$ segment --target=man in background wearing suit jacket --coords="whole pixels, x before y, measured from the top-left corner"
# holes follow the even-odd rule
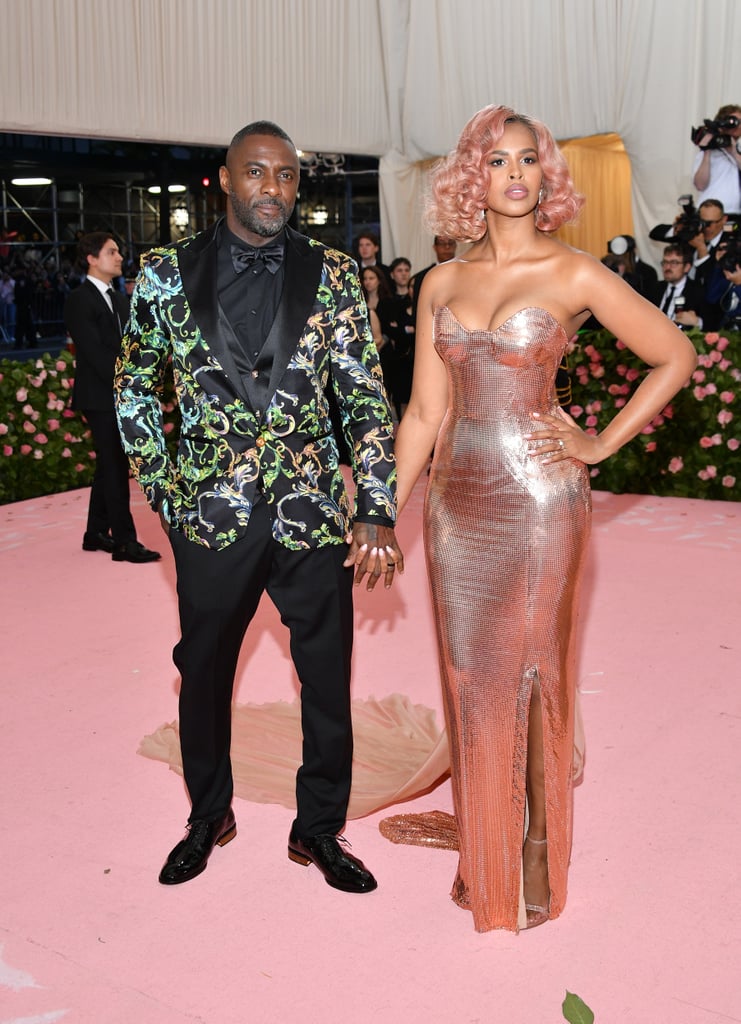
[[[90,495],[87,524],[82,544],[84,551],[101,550],[111,554],[114,561],[144,563],[159,560],[159,553],[149,550],[139,543],[130,509],[129,464],[123,450],[116,420],[113,395],[113,379],[115,363],[120,351],[123,327],[128,319],[128,299],[111,287],[112,281],[121,274],[122,257],[115,239],[103,232],[93,232],[81,237],[78,248],[79,261],[87,279],[67,296],[64,312],[65,324],[75,346],[76,368],[71,407],[82,412],[91,431],[96,454],[96,467]]]
[[[146,253],[132,298],[131,316],[115,378],[120,429],[132,468],[170,539],[176,567],[181,636],[173,657],[181,676],[179,723],[184,776],[191,804],[187,836],[173,848],[158,878],[166,886],[186,882],[203,872],[215,845],[223,846],[236,836],[230,756],[232,691],[241,643],[265,591],[290,631],[292,658],[301,684],[302,762],[296,777],[296,815],[288,839],[288,858],[297,864],[316,865],[329,885],[346,892],[367,893],[377,888],[373,874],[341,844],[351,784],[350,664],[353,634],[352,585],[368,575],[368,590],[382,577],[387,589],[404,561],[395,538],[395,469],[392,421],[355,265],[347,255],[295,232],[287,225],[297,197],[300,161],[290,137],[274,123],[259,120],[235,134],[220,172],[220,187],[227,197],[227,217],[194,237]],[[157,396],[158,379],[171,358],[182,423],[177,460],[173,464],[165,444]],[[351,460],[355,485],[354,508],[346,489],[325,390],[333,387]]]

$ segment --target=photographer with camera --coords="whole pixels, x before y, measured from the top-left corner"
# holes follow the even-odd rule
[[[702,126],[692,129],[691,141],[700,148],[693,165],[693,186],[699,192],[698,201],[700,205],[707,199],[712,198],[721,202],[727,214],[734,215],[741,213],[741,154],[737,148],[741,135],[741,107],[732,104],[721,107],[713,120],[705,119]]]
[[[672,225],[659,224],[650,231],[649,236],[653,241],[677,242],[688,245],[693,251],[692,264],[689,275],[703,289],[713,265],[712,257],[724,234],[728,219],[721,202],[715,199],[707,199],[696,210],[691,195],[682,195],[678,201],[683,210]]]
[[[737,230],[726,233],[717,248],[714,264],[708,281],[706,293],[707,300],[718,304],[722,314],[718,327],[733,330],[741,330],[741,231]]]

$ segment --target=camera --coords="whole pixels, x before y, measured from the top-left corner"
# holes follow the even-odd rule
[[[681,242],[688,243],[703,231],[703,222],[694,204],[692,195],[681,195],[677,201],[683,211],[674,223],[674,237]]]
[[[732,137],[727,133],[732,130],[738,128],[741,122],[734,114],[718,120],[704,119],[703,125],[691,130],[691,141],[702,150],[727,149],[732,143]],[[700,142],[708,133],[712,136],[703,146]]]
[[[720,268],[734,274],[741,265],[741,232],[734,230],[729,232],[725,232],[721,240],[718,245],[718,250],[723,252],[718,261]]]

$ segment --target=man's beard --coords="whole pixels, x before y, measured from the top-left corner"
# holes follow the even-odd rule
[[[256,204],[264,209],[266,207],[274,212],[274,216],[269,219],[257,214],[253,206],[238,197],[230,187],[229,196],[233,212],[237,220],[246,230],[265,238],[273,238],[281,232],[287,223],[292,213],[281,200],[259,200]]]

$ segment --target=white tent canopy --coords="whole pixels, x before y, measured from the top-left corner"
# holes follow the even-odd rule
[[[467,118],[486,103],[503,103],[544,120],[559,140],[616,131],[622,138],[632,164],[633,214],[638,244],[654,223],[675,217],[677,195],[691,190],[690,173],[694,149],[689,138],[690,127],[713,114],[722,103],[741,103],[741,4],[736,0],[524,0],[514,4],[491,0],[125,0],[0,0],[0,130],[225,145],[239,126],[258,118],[274,119],[286,129],[300,148],[313,151],[375,154],[381,159],[380,180],[384,258],[403,253],[418,267],[432,260],[431,247],[418,218],[425,163],[450,149]]]

